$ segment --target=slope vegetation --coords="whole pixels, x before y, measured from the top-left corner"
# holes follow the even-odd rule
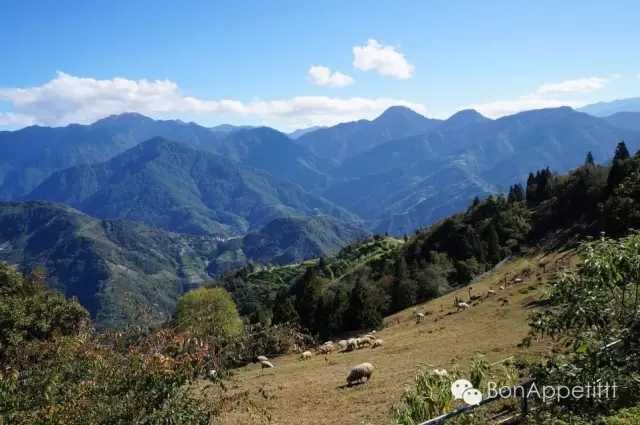
[[[416,370],[421,367],[442,368],[464,367],[476,354],[483,354],[491,361],[499,361],[512,356],[523,357],[537,356],[548,348],[539,344],[525,350],[518,345],[528,333],[527,317],[534,309],[535,301],[542,295],[544,284],[560,270],[570,267],[576,262],[572,251],[534,254],[508,261],[473,282],[471,294],[474,298],[471,309],[458,312],[454,306],[455,298],[469,300],[469,288],[460,289],[426,303],[407,309],[385,318],[384,328],[375,335],[384,340],[384,346],[376,349],[366,348],[348,353],[333,353],[326,357],[314,354],[312,360],[300,361],[298,353],[272,359],[276,368],[261,372],[259,365],[250,365],[237,371],[231,382],[232,399],[242,400],[222,416],[223,424],[259,423],[268,416],[274,424],[389,424],[392,407],[398,402],[407,386],[412,385]],[[351,367],[364,361],[373,363],[376,369],[370,383],[349,388],[344,387],[346,375]],[[415,311],[425,312],[426,317],[422,323],[416,324]],[[487,295],[489,289],[496,290],[496,295]],[[203,389],[205,395],[212,388]]]

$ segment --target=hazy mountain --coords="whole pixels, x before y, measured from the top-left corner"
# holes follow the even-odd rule
[[[129,219],[176,232],[195,234],[238,235],[257,229],[274,219],[281,217],[326,214],[345,220],[355,221],[356,217],[325,200],[305,192],[297,185],[275,179],[265,172],[241,165],[224,157],[193,149],[184,144],[156,138],[140,144],[104,163],[77,166],[55,173],[28,195],[27,199],[60,202],[74,207],[95,217],[107,219]]]
[[[103,162],[153,137],[162,137],[187,144],[196,148],[227,156],[238,161],[245,161],[254,167],[262,167],[275,176],[291,180],[302,185],[310,184],[309,188],[324,184],[326,178],[321,171],[327,167],[319,165],[319,160],[305,147],[297,145],[284,134],[265,128],[239,127],[224,125],[211,129],[177,120],[154,120],[139,114],[128,113],[108,117],[90,125],[72,125],[54,128],[33,126],[21,130],[0,132],[0,200],[16,199],[28,193],[53,173],[73,166]]]
[[[117,326],[140,323],[158,323],[169,318],[174,309],[177,298],[185,290],[198,285],[225,270],[246,265],[248,261],[270,263],[295,262],[328,254],[365,235],[360,229],[323,217],[280,219],[267,225],[257,233],[224,242],[214,237],[181,235],[152,228],[134,222],[101,220],[90,217],[69,207],[43,202],[25,202],[21,203],[0,203],[0,259],[27,271],[38,265],[45,268],[50,284],[68,296],[75,296],[86,307],[101,326]]]
[[[359,227],[341,222],[329,217],[316,217],[300,218],[292,217],[277,219],[272,221],[256,232],[248,234],[242,238],[235,238],[220,244],[220,248],[212,259],[212,264],[209,269],[211,273],[216,274],[236,268],[245,264],[249,261],[283,265],[298,262],[304,259],[319,257],[336,252],[350,242],[364,238],[368,234]]]
[[[630,149],[635,150],[640,146],[640,133],[616,127],[604,120],[566,108],[557,108],[524,112],[496,120],[475,119],[466,125],[458,126],[460,117],[453,116],[428,134],[388,142],[344,162],[339,170],[344,179],[335,183],[324,193],[326,197],[366,218],[376,230],[402,234],[433,222],[464,207],[475,196],[506,190],[510,184],[524,181],[530,171],[546,167],[558,172],[565,172],[583,163],[586,152],[592,151],[597,161],[603,162],[609,159],[617,143],[625,139]]]
[[[640,112],[640,96],[635,98],[630,98],[617,100],[606,102],[600,102],[588,105],[578,109],[578,111],[584,112],[594,116],[605,117],[620,112]]]
[[[619,112],[612,115],[608,116],[604,118],[607,122],[616,127],[638,131],[640,131],[640,112]]]
[[[402,170],[404,175],[413,175],[424,176],[428,169],[443,164],[442,158],[448,154],[459,151],[473,142],[473,132],[483,124],[492,121],[473,110],[464,110],[453,115],[448,119],[441,122],[428,133],[394,140],[381,144],[363,153],[345,160],[336,171],[338,176],[359,177],[368,175],[385,173],[395,169]],[[457,143],[451,143],[450,139],[455,139]]]
[[[327,158],[339,163],[350,157],[368,150],[378,145],[391,140],[426,133],[436,127],[441,121],[427,118],[405,107],[396,106],[388,109],[381,115],[372,121],[364,120],[340,124],[335,126],[315,131],[302,136],[296,141],[308,147],[317,155],[322,158]]]
[[[67,296],[75,296],[102,325],[113,326],[144,321],[155,322],[167,319],[185,285],[195,284],[207,278],[205,258],[200,251],[207,252],[215,241],[181,236],[153,229],[135,223],[120,221],[103,221],[91,218],[68,207],[38,202],[0,204],[0,260],[29,269],[37,265],[44,266],[49,277],[48,281]],[[132,316],[140,306],[147,306],[149,317],[139,320]]]
[[[157,121],[138,114],[129,113],[108,117],[90,125],[72,125],[54,128],[33,126],[21,130],[0,132],[0,199],[14,199],[27,193],[38,185],[52,173],[78,164],[90,164],[107,160],[145,140],[158,136],[164,137],[198,146],[209,145],[222,136],[196,124],[177,121]]]
[[[308,147],[296,143],[283,133],[267,127],[260,127],[251,129],[238,130],[230,134],[222,140],[216,142],[210,149],[221,155],[251,166],[268,172],[275,177],[298,184],[308,190],[322,189],[327,186],[331,169],[327,161],[321,159],[314,155]]]
[[[228,134],[235,131],[254,128],[253,126],[247,126],[249,125],[242,126],[238,126],[227,124],[223,124],[208,128],[212,131],[219,133]]]
[[[288,136],[292,139],[297,139],[302,136],[320,129],[327,128],[324,126],[313,126],[306,128],[298,129],[290,133],[288,133]]]

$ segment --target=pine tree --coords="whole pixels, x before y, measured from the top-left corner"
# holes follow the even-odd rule
[[[617,146],[614,157],[614,161],[617,160],[626,160],[630,158],[630,154],[628,150],[624,141],[620,141]]]
[[[595,165],[595,163],[593,155],[591,151],[590,150],[587,154],[585,161],[585,165],[590,166]]]
[[[499,237],[497,233],[496,229],[493,223],[490,223],[487,227],[485,231],[485,235],[487,246],[487,260],[494,264],[500,260],[500,246]]]
[[[349,328],[353,330],[377,328],[382,324],[383,314],[386,307],[385,295],[379,288],[366,282],[367,276],[363,273],[357,280],[351,293],[348,310],[346,315]]]
[[[518,184],[511,186],[509,192],[508,197],[507,199],[509,203],[518,202],[524,201],[525,195],[524,189],[523,188],[521,184]]]
[[[626,175],[626,165],[630,157],[629,152],[624,141],[617,144],[612,164],[607,181],[607,190],[610,194],[616,186],[623,181]]]

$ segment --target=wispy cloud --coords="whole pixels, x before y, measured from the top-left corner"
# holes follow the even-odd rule
[[[564,81],[559,83],[545,84],[539,87],[536,93],[543,95],[569,94],[591,92],[602,88],[610,80],[609,78],[593,77],[585,78]]]
[[[337,71],[333,72],[328,67],[317,65],[313,65],[308,71],[309,77],[313,84],[321,86],[340,87],[348,86],[354,82],[353,78],[347,75]]]
[[[412,77],[415,67],[407,61],[404,55],[398,51],[392,46],[387,46],[383,45],[374,39],[369,39],[366,45],[353,47],[353,66],[357,69],[364,71],[374,70],[384,76],[390,76],[397,79],[408,79]]]
[[[470,106],[483,114],[490,117],[495,118],[527,110],[565,106],[578,107],[585,103],[574,96],[596,91],[602,88],[608,83],[613,80],[619,78],[618,74],[607,77],[590,77],[564,81],[557,83],[549,83],[540,85],[537,89],[530,93],[515,99],[494,101],[472,105]]]
[[[29,124],[52,125],[65,125],[71,123],[89,123],[109,115],[127,112],[137,112],[156,118],[173,118],[213,120],[220,115],[270,124],[275,122],[285,130],[312,125],[330,125],[349,120],[375,117],[392,105],[402,105],[425,114],[425,107],[421,104],[401,99],[353,97],[347,98],[316,96],[299,96],[286,99],[241,101],[232,99],[203,99],[182,94],[177,84],[168,80],[130,80],[123,77],[103,80],[74,76],[59,71],[56,77],[43,85],[25,88],[0,88],[0,101],[10,102],[12,111],[0,115],[0,126],[15,128]]]

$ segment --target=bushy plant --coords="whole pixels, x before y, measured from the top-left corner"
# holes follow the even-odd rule
[[[640,234],[635,233],[622,239],[608,239],[603,237],[596,241],[584,244],[581,250],[583,261],[576,272],[562,274],[551,284],[547,300],[548,308],[533,315],[531,320],[532,337],[551,337],[565,344],[567,351],[532,369],[533,374],[541,384],[551,385],[582,386],[596,382],[614,384],[618,387],[616,397],[568,398],[560,402],[564,410],[584,416],[596,417],[614,409],[630,406],[640,402]]]
[[[212,336],[220,339],[235,337],[241,334],[243,329],[243,323],[237,311],[235,303],[227,291],[223,288],[201,288],[188,292],[180,298],[177,305],[176,320],[179,327],[199,336]]]

